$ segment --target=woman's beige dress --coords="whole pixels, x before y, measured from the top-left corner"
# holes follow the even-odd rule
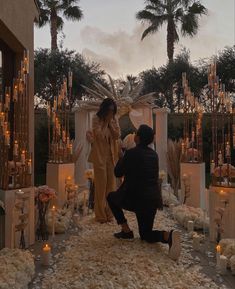
[[[91,146],[91,151],[88,160],[89,162],[93,163],[94,169],[95,196],[95,205],[94,207],[96,220],[100,222],[106,222],[112,220],[112,214],[106,200],[108,193],[116,190],[116,179],[114,175],[114,167],[118,159],[119,146],[120,130],[119,124],[117,119],[114,119],[109,122],[109,124],[101,120],[96,115],[93,117],[92,124],[93,140]]]

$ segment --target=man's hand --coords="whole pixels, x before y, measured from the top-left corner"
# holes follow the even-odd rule
[[[126,150],[120,147],[119,152],[119,157],[120,159],[123,158],[125,151]]]

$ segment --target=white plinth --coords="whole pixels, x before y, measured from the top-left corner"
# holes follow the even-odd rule
[[[65,191],[65,181],[68,176],[70,176],[73,181],[74,179],[74,172],[75,168],[74,163],[61,164],[51,163],[47,163],[47,168],[46,183],[47,185],[55,190],[57,194],[57,200],[56,202],[58,206],[62,207],[66,201],[67,197]]]
[[[216,241],[217,232],[216,225],[214,220],[219,217],[218,213],[216,212],[216,208],[220,207],[224,207],[223,202],[224,199],[228,200],[228,204],[226,207],[223,217],[222,221],[222,225],[224,232],[223,234],[222,232],[222,238],[235,238],[235,188],[230,188],[211,186],[209,190],[209,206],[210,228],[210,240],[212,241]],[[225,193],[226,193],[226,195],[222,195],[220,194],[221,190]]]
[[[205,206],[204,201],[205,203],[205,163],[181,163],[181,201],[183,200],[184,196],[184,183],[182,178],[184,174],[185,174],[190,177],[190,195],[188,199],[187,197],[186,203],[189,207],[190,206],[197,208],[200,208],[198,207],[204,208]]]
[[[15,232],[15,225],[18,225],[20,223],[19,218],[19,211],[15,210],[15,205],[17,201],[17,197],[16,192],[18,189],[10,190],[5,191],[0,189],[0,200],[4,201],[5,207],[5,247],[12,248],[18,248],[20,243],[20,232]],[[23,194],[29,197],[25,202],[25,212],[29,214],[28,219],[28,224],[25,230],[25,237],[26,247],[34,244],[35,240],[35,221],[34,223],[35,216],[34,212],[35,212],[34,202],[35,196],[35,190],[34,186],[29,188],[24,188],[20,189],[26,194]]]

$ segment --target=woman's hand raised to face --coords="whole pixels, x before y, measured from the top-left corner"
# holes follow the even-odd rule
[[[86,133],[86,137],[88,142],[91,143],[95,142],[94,141],[94,135],[92,131],[90,130],[89,129]]]

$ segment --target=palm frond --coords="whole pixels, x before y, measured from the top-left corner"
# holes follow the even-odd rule
[[[137,85],[132,91],[129,96],[134,100],[138,97],[139,97],[140,94],[143,88],[143,84],[144,86],[143,82],[139,82]]]
[[[113,94],[114,98],[117,98],[117,95],[115,87],[114,82],[110,75],[108,75],[109,81],[110,81],[111,91],[112,89],[111,93]]]
[[[125,85],[121,96],[122,98],[126,98],[128,96],[130,89],[130,83],[128,80]]]
[[[95,87],[98,91],[100,93],[107,97],[109,97],[113,99],[114,99],[114,97],[112,93],[102,85],[99,83],[95,81],[94,80],[94,85]]]
[[[64,22],[62,18],[63,17],[57,16],[57,28],[58,30],[62,30],[64,25]]]
[[[92,98],[97,99],[101,99],[101,100],[105,99],[105,96],[102,94],[101,94],[98,92],[87,87],[83,85],[81,85],[89,95],[91,95]]]
[[[151,25],[146,29],[145,29],[141,37],[141,41],[142,40],[147,36],[155,33],[155,31],[156,33],[158,29],[155,25]]]
[[[189,13],[193,14],[197,15],[195,14],[199,15],[197,16],[206,15],[208,11],[207,10],[199,1],[194,3],[193,4],[193,5],[189,7],[188,12],[189,10]]]
[[[153,13],[149,11],[145,10],[143,10],[139,11],[136,15],[136,17],[138,20],[145,21],[152,23],[156,20],[155,19],[156,15]]]
[[[44,9],[40,8],[39,21],[35,24],[39,27],[42,27],[49,23],[50,19],[50,11],[48,9]]]
[[[83,13],[81,9],[77,6],[69,6],[63,13],[66,18],[66,19],[71,20],[78,20],[78,21],[83,17]]]
[[[192,36],[196,35],[196,34],[198,30],[199,25],[198,24],[198,17],[196,15],[189,13],[187,14],[185,14],[182,18],[181,32],[183,36],[184,36],[188,35],[192,37]]]

